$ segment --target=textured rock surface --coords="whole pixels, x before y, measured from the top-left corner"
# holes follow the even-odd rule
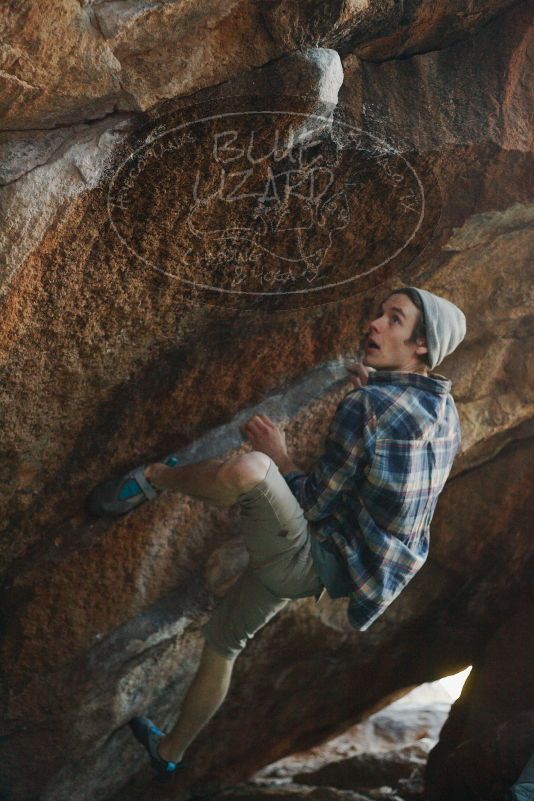
[[[405,801],[389,787],[384,787],[375,791],[372,795],[364,795],[358,792],[350,790],[343,790],[333,787],[308,787],[296,784],[292,784],[280,787],[258,787],[247,785],[228,792],[223,793],[220,797],[228,801],[238,801],[238,799],[249,801]]]
[[[376,755],[372,754],[362,754],[327,765],[314,772],[300,774],[295,777],[297,782],[306,784],[338,787],[342,789],[372,789],[383,785],[394,786],[402,779],[407,779],[413,776],[415,766],[422,769],[426,761],[427,752],[424,747],[414,745]]]
[[[259,787],[246,785],[224,793],[221,797],[228,801],[237,801],[237,799],[246,799],[246,801],[293,801],[371,801],[370,797],[353,791],[346,791],[331,787],[317,788],[291,784],[280,787]],[[396,797],[392,797],[391,792],[385,794],[375,795],[376,801],[382,801],[385,796],[388,801],[404,801]]]
[[[514,3],[510,0],[485,0],[471,13],[456,3],[413,3],[405,10],[380,0],[346,5],[334,3],[326,10],[315,2],[251,3],[235,0],[221,2],[181,3],[165,0],[142,0],[77,2],[70,0],[64,3],[48,2],[45,15],[41,4],[32,1],[10,9],[3,22],[5,40],[0,67],[3,129],[45,128],[102,117],[119,110],[147,110],[163,99],[188,94],[231,78],[286,53],[308,46],[332,47],[343,50],[360,46],[362,57],[376,59],[441,48],[472,33]]]
[[[532,274],[532,167],[528,101],[530,8],[528,3],[412,3],[403,11],[394,3],[331,4],[296,3],[130,3],[29,3],[7,9],[3,21],[9,36],[0,52],[2,280],[0,331],[2,641],[0,775],[17,800],[146,799],[149,773],[124,724],[146,709],[163,725],[172,723],[202,646],[198,630],[213,602],[242,564],[236,537],[239,510],[222,511],[170,494],[118,522],[86,518],[85,493],[100,478],[190,444],[195,458],[236,448],[238,413],[296,385],[291,402],[279,397],[272,407],[286,423],[293,454],[305,466],[314,462],[336,404],[348,388],[329,383],[340,374],[320,373],[326,383],[297,382],[319,364],[356,353],[368,312],[387,285],[417,283],[454,299],[468,315],[468,339],[442,369],[452,378],[463,425],[463,451],[435,514],[430,561],[384,616],[366,634],[349,631],[343,602],[296,602],[262,632],[239,661],[228,701],[192,750],[186,781],[234,782],[295,749],[305,749],[370,714],[413,685],[456,671],[475,661],[498,626],[505,626],[527,592],[533,564],[527,514],[532,472]],[[340,190],[315,207],[302,192],[296,206],[279,204],[300,233],[282,236],[284,217],[248,217],[251,206],[218,205],[219,195],[206,193],[205,214],[182,215],[180,205],[208,151],[199,139],[178,152],[160,134],[209,113],[239,114],[238,131],[269,148],[276,125],[260,114],[268,100],[282,137],[318,137],[309,155],[334,168]],[[283,289],[310,289],[316,277],[338,285],[312,293],[266,295],[260,272],[246,279],[253,295],[228,297],[217,290],[234,286],[243,239],[216,239],[218,220],[227,231],[242,219],[256,219],[270,288],[278,260],[294,258],[301,270]],[[417,174],[424,192],[423,222],[403,250],[385,263],[409,232],[413,213],[394,180],[403,159],[406,189]],[[154,144],[149,159],[134,159],[127,196],[114,195],[121,213],[114,229],[107,201],[116,170],[131,151]],[[181,281],[171,274],[179,257],[200,242],[205,262],[182,264]],[[365,131],[358,147],[347,133],[349,124]],[[220,173],[206,171],[206,185],[213,190]],[[210,223],[199,237],[199,218]],[[358,176],[357,188],[340,194]]]

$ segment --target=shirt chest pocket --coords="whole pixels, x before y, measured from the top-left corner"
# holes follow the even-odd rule
[[[427,482],[434,460],[434,452],[431,442],[419,439],[377,439],[375,446],[375,452],[370,471],[383,486],[391,486],[400,492],[409,491],[410,487],[415,485],[420,486]]]
[[[374,498],[373,511],[378,523],[399,534],[411,534],[425,523],[424,517],[434,494],[433,480],[436,458],[432,442],[419,439],[384,439],[376,440],[375,452],[367,479]]]

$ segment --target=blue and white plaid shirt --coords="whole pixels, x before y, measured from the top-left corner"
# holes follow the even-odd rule
[[[384,611],[425,562],[429,547],[429,529],[439,495],[443,488],[461,443],[459,417],[450,391],[452,382],[442,376],[392,371],[370,372],[367,386],[349,392],[338,405],[326,439],[324,452],[311,473],[292,471],[284,476],[310,524],[314,562],[330,597],[350,597],[347,612],[350,624],[363,631]]]

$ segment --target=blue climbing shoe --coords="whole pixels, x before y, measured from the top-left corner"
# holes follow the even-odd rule
[[[101,483],[94,488],[87,499],[87,508],[90,513],[97,516],[121,516],[136,508],[146,501],[156,498],[162,491],[153,486],[146,478],[144,474],[146,464],[134,469],[122,477],[111,479]],[[163,464],[174,467],[178,464],[178,458],[172,454],[163,460]]]
[[[159,780],[164,782],[171,781],[177,770],[184,767],[184,761],[173,762],[162,759],[159,755],[158,749],[161,738],[165,736],[165,732],[161,731],[152,721],[145,717],[135,717],[129,724],[136,739],[144,746],[148,753],[151,765]]]

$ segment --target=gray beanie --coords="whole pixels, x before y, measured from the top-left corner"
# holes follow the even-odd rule
[[[426,337],[428,349],[428,360],[432,369],[441,363],[445,357],[452,353],[464,338],[466,331],[466,319],[464,313],[453,303],[426,290],[413,287],[409,288],[416,292],[422,302],[426,332]]]

